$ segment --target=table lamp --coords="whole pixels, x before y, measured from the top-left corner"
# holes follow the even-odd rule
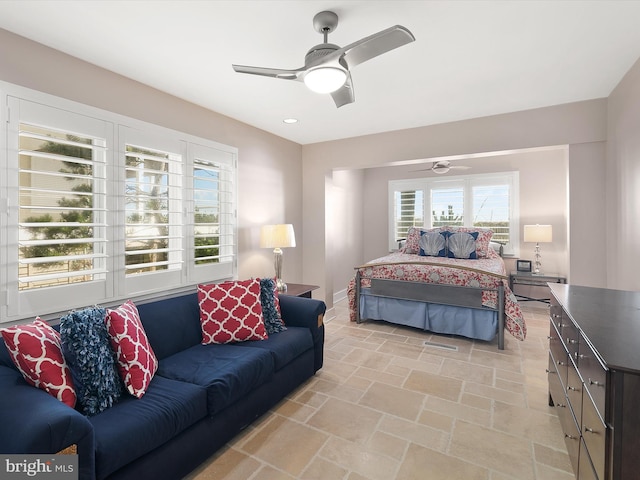
[[[280,292],[285,292],[287,289],[286,283],[282,280],[282,273],[283,255],[282,248],[292,247],[296,246],[294,229],[292,224],[279,224],[275,225],[266,225],[261,228],[260,243],[260,248],[273,248],[275,273],[277,289]]]
[[[548,243],[552,241],[552,225],[541,225],[538,224],[534,225],[524,225],[524,231],[523,242],[536,242],[534,268],[533,273],[537,274],[541,274],[541,256],[539,243]]]

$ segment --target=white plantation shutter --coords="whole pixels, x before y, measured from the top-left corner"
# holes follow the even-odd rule
[[[126,275],[149,273],[181,268],[182,260],[182,205],[181,196],[182,156],[176,153],[164,152],[141,146],[127,144],[125,158],[125,265]]]
[[[158,295],[183,292],[198,283],[237,278],[237,149],[204,139],[1,82],[3,108],[0,112],[0,205],[0,322],[19,321],[39,315],[57,317],[70,310],[97,304],[116,305],[127,299],[144,300]]]
[[[193,240],[193,256],[190,262],[189,277],[191,281],[206,281],[212,278],[223,278],[233,275],[236,256],[235,156],[232,152],[191,144],[189,156],[192,174],[192,200],[190,232]]]
[[[106,273],[105,255],[105,140],[28,124],[20,122],[19,139],[19,290],[92,281],[95,275]]]
[[[8,300],[4,314],[9,318],[39,312],[33,310],[41,305],[61,310],[76,306],[79,298],[90,303],[96,303],[113,292],[108,277],[111,265],[109,255],[107,178],[108,143],[112,140],[112,125],[99,119],[8,96],[6,96],[9,115],[7,126],[7,169],[2,184],[6,190],[9,222],[6,229],[6,253],[5,274]]]

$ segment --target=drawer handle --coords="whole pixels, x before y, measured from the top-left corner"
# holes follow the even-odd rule
[[[572,439],[570,440],[575,440],[577,437],[567,434],[565,434],[565,438]]]
[[[568,344],[577,344],[578,342],[578,340],[572,339],[571,340],[568,336],[566,340]]]
[[[565,363],[561,361],[557,361],[556,363],[561,366],[566,366],[566,363]]]
[[[580,389],[575,387],[569,386],[568,385],[567,389],[572,391],[579,392],[580,390]]]
[[[566,408],[566,405],[565,404],[557,403],[556,402],[556,407]]]
[[[605,385],[601,382],[593,380],[590,377],[589,380],[588,379],[590,385],[598,386],[600,387],[604,387]]]
[[[561,314],[553,313],[552,312],[551,317],[555,319],[556,318],[561,318]]]
[[[599,432],[594,431],[593,429],[586,426],[584,428],[585,433],[597,434]]]
[[[546,373],[549,374],[553,373],[557,373],[556,371],[552,371],[548,369],[545,369]]]
[[[582,359],[586,358],[586,355],[582,354],[578,354],[578,352],[575,352],[574,355],[575,358],[578,359]]]

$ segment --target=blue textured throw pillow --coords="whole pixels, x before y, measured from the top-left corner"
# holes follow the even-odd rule
[[[266,330],[269,335],[286,330],[286,327],[283,322],[276,306],[275,299],[275,283],[273,279],[270,278],[260,279],[260,295],[263,317]]]
[[[85,309],[71,312],[60,319],[60,333],[63,354],[71,370],[79,405],[84,414],[90,416],[95,415],[112,406],[123,393],[123,386],[117,370],[115,355],[111,347],[108,333],[105,321],[106,309],[97,307],[90,307]]]

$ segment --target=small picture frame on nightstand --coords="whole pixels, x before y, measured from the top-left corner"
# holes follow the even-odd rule
[[[527,260],[517,260],[517,271],[520,272],[531,272],[532,270],[532,262]]]

